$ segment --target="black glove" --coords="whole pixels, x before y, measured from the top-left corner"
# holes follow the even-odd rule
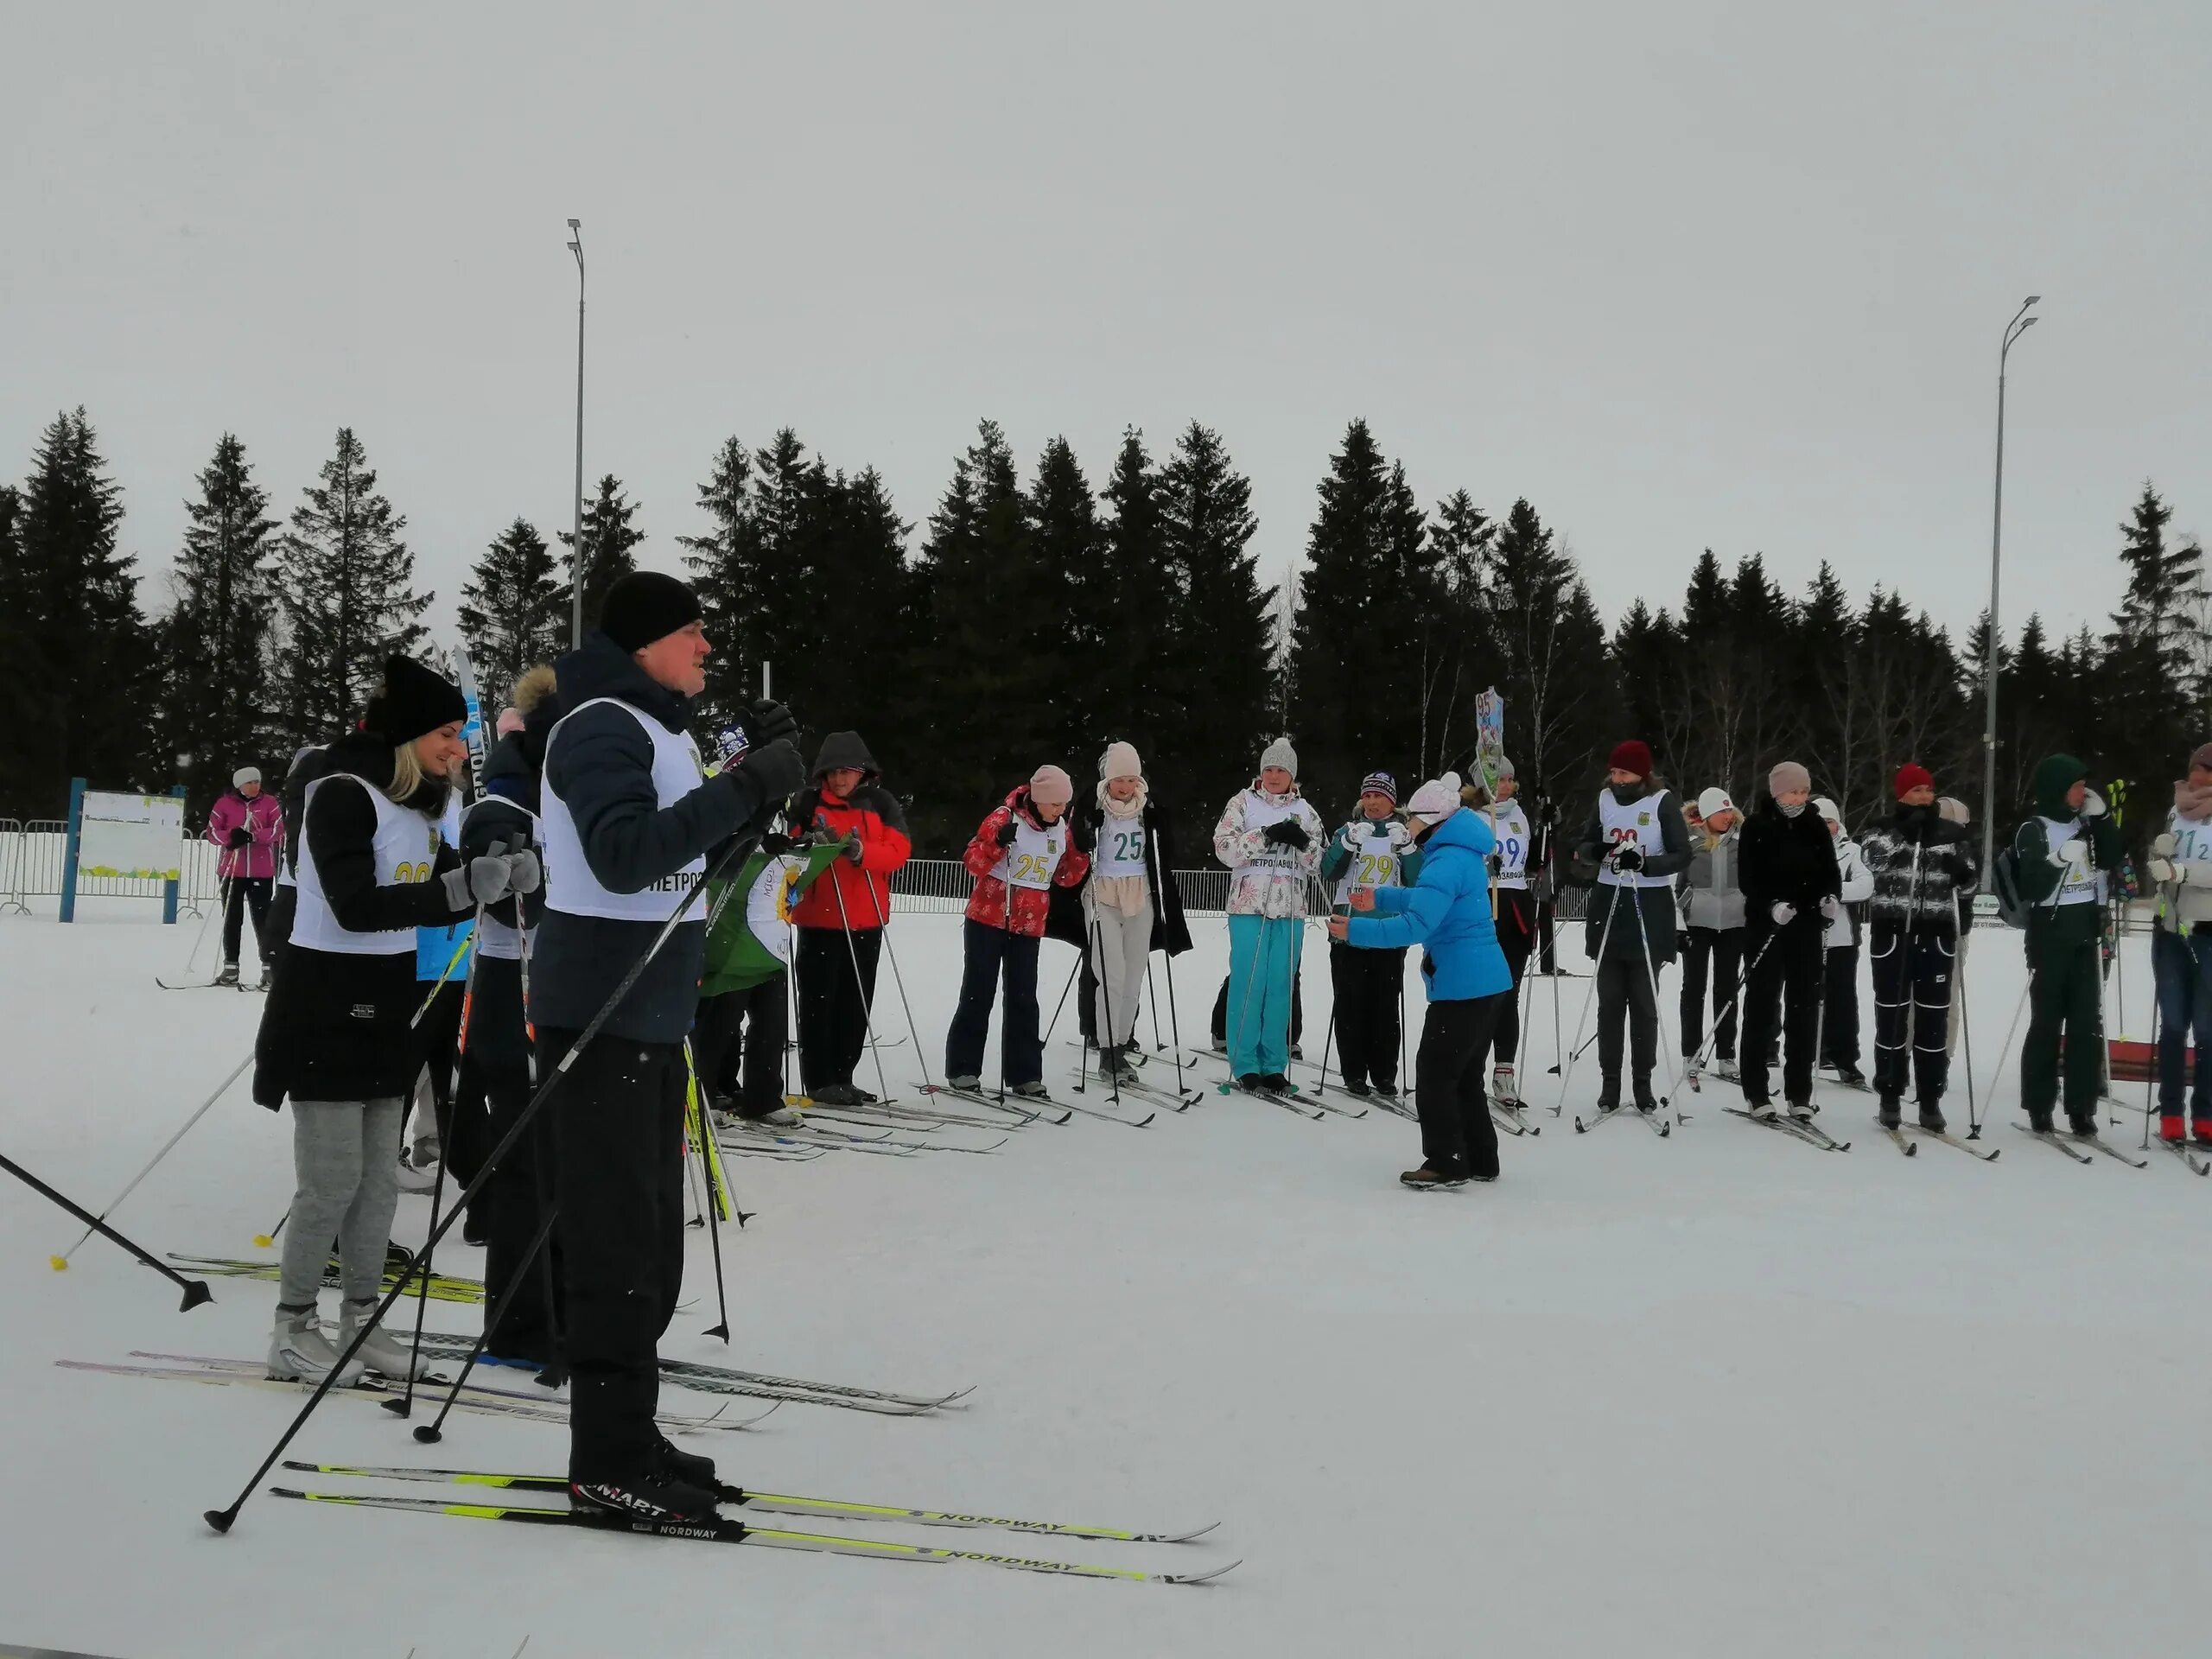
[[[250,846],[252,842],[251,831],[247,827],[240,826],[230,832],[226,844],[230,849],[241,849]]]
[[[1274,844],[1303,849],[1310,845],[1310,834],[1301,822],[1292,818],[1287,818],[1268,825],[1263,832],[1263,840]]]
[[[1642,871],[1644,862],[1644,856],[1639,847],[1631,844],[1624,844],[1616,849],[1613,857],[1614,867],[1617,872],[1635,873]]]
[[[1010,848],[1019,836],[1019,826],[1011,815],[996,833],[995,839],[996,844],[1002,849]]]
[[[1503,867],[1502,855],[1493,850],[1485,855],[1484,861],[1486,868],[1491,878],[1494,880],[1500,876]]]
[[[771,831],[763,836],[760,844],[760,850],[770,857],[779,857],[791,851],[795,844],[791,836],[780,831]]]
[[[748,705],[744,722],[748,735],[756,749],[780,741],[794,739],[798,734],[797,721],[785,705],[771,700],[763,700]]]
[[[729,775],[745,779],[757,792],[762,806],[784,800],[804,783],[804,766],[797,750],[787,737],[763,745],[758,743]]]

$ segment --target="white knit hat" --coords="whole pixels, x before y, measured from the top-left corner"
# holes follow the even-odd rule
[[[1726,790],[1714,786],[1704,790],[1698,798],[1696,804],[1700,819],[1709,820],[1718,813],[1738,811],[1736,805]]]
[[[1458,810],[1461,804],[1459,779],[1456,773],[1447,772],[1442,778],[1425,782],[1415,791],[1405,807],[1408,817],[1419,818],[1428,823],[1439,822]]]
[[[1514,766],[1510,759],[1501,756],[1498,760],[1497,767],[1497,776],[1501,780],[1516,779],[1516,776]]]
[[[1833,824],[1840,824],[1840,810],[1831,799],[1823,797],[1813,798],[1811,804],[1818,815],[1825,821]]]
[[[1963,802],[1955,798],[1942,797],[1936,803],[1939,817],[1946,822],[1964,825],[1970,822],[1969,810]]]
[[[1261,759],[1261,768],[1279,767],[1287,771],[1295,779],[1298,772],[1298,756],[1287,735],[1274,739],[1267,746]]]
[[[257,784],[263,780],[259,769],[251,766],[239,767],[233,774],[232,780],[234,787],[243,788],[248,783]]]
[[[1099,771],[1100,781],[1106,782],[1122,778],[1142,779],[1143,771],[1140,758],[1133,745],[1125,741],[1116,741],[1109,744],[1101,758]]]

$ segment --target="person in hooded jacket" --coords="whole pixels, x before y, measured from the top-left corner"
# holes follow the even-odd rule
[[[1352,948],[1397,951],[1416,944],[1424,947],[1421,974],[1428,1002],[1415,1064],[1415,1094],[1422,1141],[1423,1163],[1399,1178],[1410,1189],[1430,1190],[1495,1180],[1499,1173],[1497,1139],[1484,1088],[1484,1063],[1498,1016],[1511,996],[1512,977],[1491,918],[1490,855],[1496,847],[1496,835],[1484,814],[1461,806],[1458,778],[1450,775],[1421,785],[1408,804],[1408,823],[1424,857],[1414,887],[1354,887],[1347,899],[1354,915],[1330,917],[1329,937]]]
[[[1901,1099],[1909,1084],[1915,1084],[1920,1127],[1941,1134],[1947,1126],[1940,1104],[1948,1083],[1949,1030],[1959,950],[1961,897],[1970,899],[1979,876],[1965,830],[1947,821],[1938,810],[1933,775],[1916,763],[1906,763],[1895,776],[1893,792],[1897,804],[1892,817],[1867,832],[1859,852],[1874,884],[1870,907],[1869,954],[1875,1005],[1875,1086],[1880,1121],[1888,1128],[1901,1125]]]
[[[270,992],[257,1040],[254,1098],[271,1109],[291,1103],[296,1184],[283,1243],[276,1320],[267,1361],[272,1376],[315,1381],[338,1369],[340,1352],[371,1322],[380,1300],[396,1186],[403,1097],[412,1084],[420,1058],[408,1025],[415,1009],[414,927],[448,922],[512,891],[534,889],[539,875],[533,856],[486,857],[464,867],[437,831],[453,776],[467,757],[460,733],[467,711],[460,690],[410,658],[390,658],[358,728],[322,750],[323,772],[304,791],[296,877],[298,891],[284,967]],[[416,1365],[413,1352],[382,1329],[371,1330],[341,1383],[366,1368],[404,1378]],[[343,1297],[337,1346],[323,1334],[316,1300],[334,1239],[340,1262]]]
[[[912,857],[912,841],[902,804],[881,782],[882,771],[857,731],[830,733],[817,753],[808,787],[792,802],[792,833],[849,842],[844,856],[803,893],[791,911],[796,942],[799,1067],[803,1089],[814,1100],[836,1106],[872,1103],[879,1097],[855,1080],[866,1043],[885,929],[891,912],[890,880]]]
[[[1076,800],[1069,814],[1076,845],[1090,855],[1090,869],[1080,886],[1052,888],[1046,936],[1075,945],[1082,954],[1078,1021],[1087,1046],[1098,1047],[1100,1075],[1135,1084],[1135,1029],[1152,951],[1163,950],[1172,957],[1192,948],[1176,883],[1172,824],[1164,806],[1154,796],[1134,745],[1116,741],[1102,753],[1099,783],[1090,797]]]
[[[1745,824],[1741,845],[1741,883],[1748,913],[1745,947],[1751,961],[1745,988],[1743,1090],[1753,1116],[1773,1117],[1769,1058],[1777,1051],[1777,1024],[1781,1026],[1784,1098],[1792,1116],[1809,1117],[1818,1109],[1813,1095],[1828,925],[1840,913],[1840,872],[1830,830],[1810,808],[1811,775],[1801,763],[1784,760],[1770,770],[1767,795]]]
[[[1029,1097],[1045,1097],[1036,981],[1039,944],[1048,922],[1051,889],[1079,885],[1090,867],[1088,856],[1076,847],[1065,816],[1075,791],[1063,768],[1044,764],[983,819],[963,858],[976,881],[963,920],[963,972],[957,1007],[946,1039],[945,1066],[950,1087],[972,1090],[981,1087],[980,1073],[990,1016],[1001,976],[1007,995],[1001,1049],[1001,1082],[1009,1092]]]
[[[1690,836],[1692,853],[1679,893],[1685,945],[1680,1001],[1681,1048],[1694,1073],[1707,1039],[1704,1015],[1709,973],[1716,1025],[1712,1035],[1715,1073],[1725,1080],[1738,1080],[1737,1035],[1746,905],[1739,883],[1741,823],[1738,810],[1727,792],[1716,785],[1702,791],[1696,804],[1699,823]]]
[[[2160,1139],[2178,1145],[2191,1132],[2199,1144],[2212,1144],[2212,742],[2190,754],[2185,779],[2176,780],[2167,827],[2155,841],[2147,869],[2158,890],[2152,957],[2158,1001],[2158,1081]]]
[[[248,765],[234,772],[232,786],[212,808],[205,838],[223,849],[217,866],[224,893],[223,963],[217,983],[235,985],[238,980],[238,961],[245,914],[251,910],[265,985],[276,943],[269,914],[272,882],[282,852],[283,821],[281,802],[264,791],[260,771]]]
[[[2047,1134],[2054,1129],[2062,1049],[2065,1052],[2065,1107],[2073,1134],[2094,1137],[2104,1075],[2101,939],[2111,875],[2121,867],[2126,849],[2100,795],[2088,785],[2088,767],[2076,758],[2059,753],[2038,763],[2032,778],[2036,814],[2020,824],[2010,845],[2021,893],[2031,906],[2024,945],[2030,970],[2030,1020],[2022,1051],[2021,1093],[2032,1130]]]
[[[1584,828],[1577,856],[1583,868],[1594,869],[1596,885],[1586,918],[1586,950],[1596,963],[1601,1112],[1618,1108],[1621,1103],[1624,1025],[1629,1027],[1633,1103],[1638,1111],[1650,1113],[1658,1104],[1650,1080],[1659,1051],[1657,973],[1676,953],[1672,877],[1690,862],[1689,841],[1677,795],[1655,773],[1650,749],[1639,740],[1619,743],[1610,754],[1607,784]]]
[[[569,1497],[579,1506],[659,1522],[711,1516],[715,1500],[712,1460],[673,1448],[658,1430],[658,1344],[680,1299],[684,1250],[683,1147],[688,1072],[683,1049],[705,962],[707,921],[699,891],[709,874],[742,855],[804,779],[790,712],[772,702],[753,704],[730,738],[710,776],[690,728],[711,651],[696,596],[686,584],[657,571],[625,575],[604,595],[598,628],[554,665],[562,716],[547,738],[539,787],[546,897],[532,957],[531,995],[540,1077],[563,1071],[545,1107],[554,1115],[555,1192],[570,1396]],[[604,1016],[593,1042],[579,1046],[584,1030]]]
[[[467,1236],[486,1248],[486,1325],[497,1322],[493,1357],[549,1366],[559,1363],[558,1252],[550,1237],[534,1265],[527,1259],[550,1201],[550,1116],[542,1112],[492,1172],[472,1204]],[[477,953],[460,1058],[459,1101],[462,1114],[482,1111],[487,1153],[518,1122],[536,1086],[523,961],[545,906],[543,889],[487,906],[476,940]],[[542,838],[537,806],[545,741],[559,715],[554,669],[538,664],[518,677],[496,725],[497,740],[486,758],[483,796],[466,809],[459,831],[462,860],[538,847]]]

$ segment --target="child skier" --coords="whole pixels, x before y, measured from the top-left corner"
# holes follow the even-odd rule
[[[1302,944],[1309,879],[1318,868],[1325,831],[1318,813],[1296,791],[1297,755],[1287,736],[1266,746],[1257,779],[1228,804],[1213,832],[1215,856],[1231,871],[1227,903],[1230,941],[1230,970],[1224,1021],[1232,1073],[1249,1092],[1281,1091],[1290,1088],[1287,1073],[1292,990]]]
[[[1358,948],[1335,940],[1330,949],[1336,1038],[1345,1091],[1364,1098],[1372,1090],[1388,1099],[1396,1096],[1405,951],[1402,948]],[[1335,906],[1350,907],[1357,891],[1410,887],[1416,877],[1421,856],[1410,830],[1396,815],[1396,787],[1391,774],[1376,771],[1362,780],[1357,811],[1330,840],[1319,865],[1319,876],[1332,887]]]
[[[1683,974],[1680,996],[1681,1048],[1694,1073],[1698,1056],[1704,1052],[1706,992],[1709,973],[1717,1027],[1713,1034],[1715,1073],[1725,1080],[1737,1080],[1736,1045],[1746,906],[1740,885],[1740,815],[1727,791],[1716,786],[1703,791],[1695,804],[1700,823],[1690,837],[1693,850],[1680,895],[1685,944]]]
[[[1001,1081],[1010,1092],[1032,1098],[1045,1096],[1036,986],[1039,947],[1048,919],[1050,889],[1079,884],[1090,867],[1087,855],[1075,848],[1065,815],[1073,796],[1072,782],[1062,767],[1042,765],[982,821],[963,857],[976,882],[963,922],[963,971],[957,1007],[947,1038],[945,1069],[950,1087],[976,1090],[992,1007],[1001,976],[1007,994],[1001,1053]]]

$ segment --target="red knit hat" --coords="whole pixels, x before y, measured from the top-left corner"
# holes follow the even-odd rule
[[[1923,787],[1933,788],[1936,783],[1932,773],[1916,762],[1908,762],[1897,771],[1894,783],[1895,798],[1901,801],[1914,789]]]
[[[1640,778],[1649,777],[1653,770],[1653,760],[1649,747],[1640,740],[1628,740],[1617,746],[1612,751],[1609,759],[1609,768],[1630,772]]]

